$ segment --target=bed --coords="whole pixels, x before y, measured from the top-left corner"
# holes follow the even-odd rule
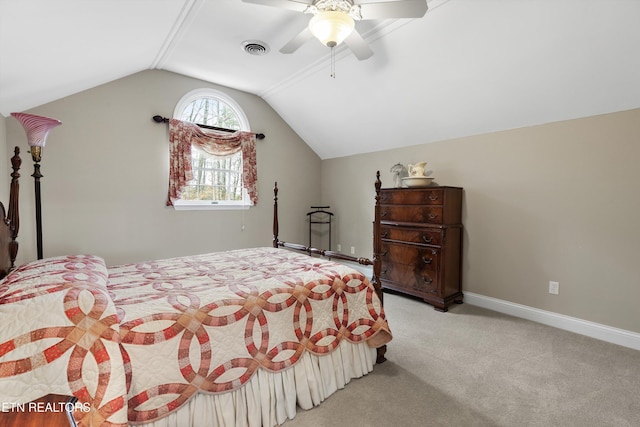
[[[278,240],[278,188],[274,188],[273,247],[253,248],[107,267],[103,259],[93,254],[58,256],[15,266],[19,220],[17,206],[19,151],[15,149],[9,209],[0,206],[0,244],[3,278],[0,282],[0,393],[1,417],[6,420],[11,416],[45,417],[50,426],[53,414],[63,413],[81,426],[122,426],[126,425],[163,426],[273,426],[295,417],[297,407],[308,410],[351,381],[370,372],[375,364],[384,361],[384,352],[391,335],[383,310],[380,287],[375,278],[379,266],[374,253],[373,261]],[[337,260],[374,266],[373,284],[362,272]]]

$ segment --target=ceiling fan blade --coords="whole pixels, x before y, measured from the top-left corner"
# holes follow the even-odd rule
[[[405,0],[403,1],[396,1],[377,3],[360,3],[362,20],[377,19],[402,18],[420,18],[424,16],[428,9],[427,0]]]
[[[351,50],[358,60],[363,60],[367,59],[373,55],[373,52],[365,41],[356,30],[353,30],[350,35],[346,38],[344,42]]]
[[[294,52],[305,43],[314,37],[308,27],[301,31],[301,32],[286,44],[278,51],[285,54],[290,54]]]
[[[242,2],[262,5],[282,8],[296,11],[300,12],[304,12],[304,11],[312,1],[298,0],[242,0]]]

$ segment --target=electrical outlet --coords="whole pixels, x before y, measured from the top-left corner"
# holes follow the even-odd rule
[[[355,254],[355,247],[353,246],[351,246],[350,251],[351,254]]]
[[[340,252],[341,250],[341,244],[337,244],[337,251]]]
[[[549,284],[549,293],[551,294],[558,295],[559,293],[559,282],[554,281],[550,281]]]

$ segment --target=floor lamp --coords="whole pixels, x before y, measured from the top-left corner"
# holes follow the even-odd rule
[[[40,165],[42,150],[46,143],[46,140],[49,130],[63,123],[59,120],[25,113],[10,113],[14,117],[22,124],[26,132],[27,140],[34,163],[34,171],[33,175],[35,183],[36,232],[37,236],[37,259],[43,259],[42,229],[41,196],[40,185],[40,180],[43,176],[40,171]]]

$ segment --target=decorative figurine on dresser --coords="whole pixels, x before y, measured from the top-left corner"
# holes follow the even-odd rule
[[[463,297],[461,282],[462,225],[461,218],[463,189],[458,187],[429,185],[433,178],[429,180],[419,178],[416,180],[404,179],[409,188],[380,188],[379,180],[376,187],[377,194],[376,211],[374,226],[374,251],[380,259],[379,279],[383,289],[389,289],[421,298],[437,310],[446,312],[451,302],[462,303]]]

